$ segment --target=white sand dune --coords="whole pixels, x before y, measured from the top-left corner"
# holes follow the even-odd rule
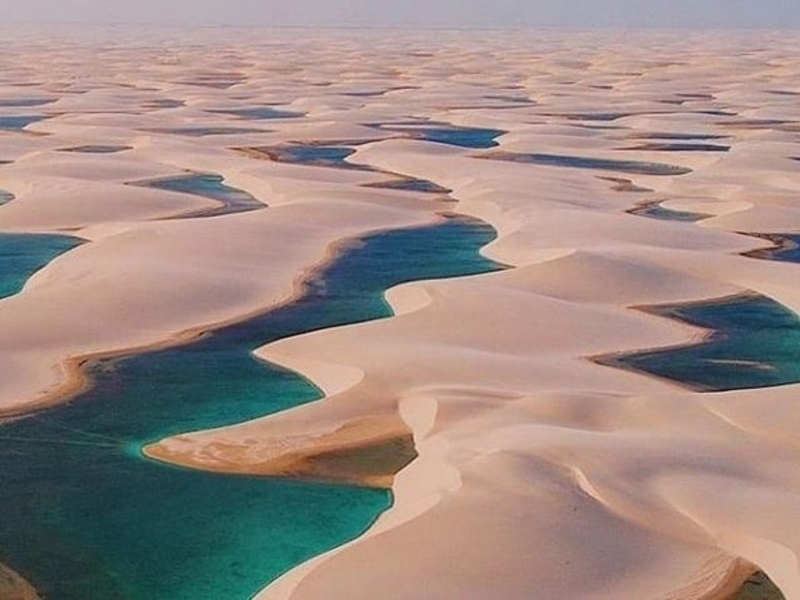
[[[800,90],[796,33],[666,33],[442,32],[437,39],[406,33],[216,32],[180,36],[165,46],[164,32],[141,32],[107,55],[68,45],[69,34],[51,31],[52,41],[18,30],[15,38],[29,59],[0,58],[6,72],[0,93],[26,96],[9,82],[32,82],[31,95],[57,95],[57,103],[13,112],[54,115],[22,132],[2,132],[0,186],[18,197],[0,209],[3,231],[71,231],[89,241],[37,272],[19,295],[0,301],[0,417],[58,400],[81,384],[74,368],[81,357],[161,344],[288,300],[304,275],[330,257],[333,242],[376,230],[432,221],[446,207],[493,224],[500,237],[483,251],[511,268],[483,276],[406,284],[388,292],[396,318],[298,336],[259,349],[259,356],[305,373],[328,394],[320,401],[242,425],[170,438],[148,448],[150,455],[194,468],[279,474],[286,461],[340,448],[355,449],[411,432],[419,457],[392,479],[395,504],[363,537],[292,570],[259,594],[259,600],[418,599],[723,600],[755,569],[764,570],[791,600],[800,600],[800,464],[798,386],[701,394],[670,382],[597,364],[593,356],[697,341],[705,332],[633,309],[638,306],[707,299],[753,290],[800,312],[799,265],[761,261],[739,255],[769,243],[739,232],[799,232],[800,174],[796,98],[776,91]],[[412,118],[508,131],[499,140],[501,151],[662,163],[693,169],[688,175],[659,175],[491,160],[491,149],[472,150],[387,134],[368,125]],[[455,206],[421,195],[360,187],[381,178],[373,173],[281,164],[233,152],[229,148],[341,140],[366,141],[348,161],[434,182],[453,191]],[[213,204],[198,197],[125,185],[188,171],[215,173],[269,205],[267,210],[210,219],[161,220]],[[730,152],[619,150],[658,135],[721,135]],[[650,220],[625,212],[644,200],[711,216],[698,224]],[[205,110],[266,105],[308,113],[304,119],[252,121]],[[189,127],[255,127],[265,132],[185,137],[157,130]],[[63,153],[57,149],[80,144],[124,144],[133,149],[109,155]],[[79,81],[70,77],[71,57],[93,57],[94,72]],[[621,178],[651,191],[619,192],[604,177]],[[502,108],[502,96],[525,96],[534,103]],[[214,70],[238,72],[211,84],[201,75]],[[348,94],[411,86],[377,96]],[[184,100],[181,106],[154,107],[157,100]],[[236,70],[225,64],[232,54],[242,60]]]

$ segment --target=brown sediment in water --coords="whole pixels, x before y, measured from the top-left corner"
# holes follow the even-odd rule
[[[333,431],[315,436],[299,435],[268,439],[243,439],[221,440],[205,445],[199,450],[192,444],[184,444],[181,436],[147,446],[142,452],[150,458],[185,467],[212,472],[254,476],[265,476],[354,485],[365,487],[390,489],[397,474],[417,457],[413,434],[406,424],[396,415],[363,417],[346,423]]]
[[[23,578],[14,571],[0,563],[0,599],[5,600],[41,600],[35,589]]]
[[[721,596],[718,600],[786,600],[785,596],[782,592],[763,571],[759,571],[752,568],[753,572],[740,585],[736,592],[729,596]]]
[[[638,203],[636,206],[625,211],[628,214],[647,217],[648,216],[647,212],[657,208],[661,208],[666,211],[670,211],[670,209],[666,209],[660,206],[667,200],[651,200]],[[687,211],[671,211],[678,213],[692,214],[696,217],[694,221],[700,221],[715,216],[707,213],[690,213]],[[619,190],[622,191],[634,191],[632,190]],[[649,192],[653,190],[645,190]],[[643,188],[641,191],[645,191]]]
[[[654,190],[634,184],[632,180],[624,178],[601,176],[596,176],[598,179],[608,181],[614,184],[611,188],[613,191],[622,192],[639,192],[646,193],[653,192]]]
[[[298,146],[317,147],[333,146],[338,147],[349,147],[361,145],[381,140],[386,138],[369,138],[367,139],[340,139],[322,140],[298,141],[290,141],[271,146],[255,146],[231,147],[230,150],[247,157],[262,160],[270,160],[275,162],[290,163],[294,164],[297,161],[291,161],[286,158],[286,151]]]
[[[285,161],[279,147],[235,147],[230,149],[246,157],[261,160],[268,160],[276,162],[285,162]]]
[[[793,250],[798,248],[798,243],[782,234],[766,233],[740,232],[743,235],[760,239],[771,242],[774,246],[757,249],[741,253],[741,256],[764,260],[770,260],[774,259],[775,255],[780,252]]]

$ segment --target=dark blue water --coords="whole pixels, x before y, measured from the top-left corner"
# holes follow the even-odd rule
[[[4,298],[19,292],[31,275],[45,266],[56,257],[81,244],[82,240],[69,236],[41,234],[16,234],[0,233],[0,298]],[[4,191],[0,196],[1,201],[3,197]]]
[[[391,502],[390,494],[379,490],[222,475],[179,469],[141,458],[140,447],[169,435],[244,421],[320,398],[321,392],[298,374],[254,359],[251,351],[265,343],[314,330],[390,316],[382,290],[412,280],[458,276],[499,269],[477,251],[495,237],[494,229],[479,221],[454,217],[435,225],[378,233],[351,246],[309,283],[301,300],[241,323],[221,329],[187,346],[92,364],[90,371],[95,387],[69,404],[0,427],[0,506],[0,560],[33,582],[48,600],[244,600],[293,566],[361,534]]]
[[[635,174],[640,174],[658,176],[673,176],[686,174],[692,172],[690,168],[660,163],[623,160],[604,159],[562,155],[540,154],[526,154],[502,152],[497,152],[480,158],[530,164],[549,166],[612,171]]]
[[[766,387],[800,382],[800,318],[782,305],[766,297],[757,295],[745,295],[702,303],[656,307],[654,313],[708,329],[716,332],[708,341],[695,345],[629,354],[603,362],[660,376],[705,391],[717,391]]]
[[[172,134],[190,137],[200,137],[220,135],[236,135],[260,133],[267,133],[266,130],[251,128],[223,127],[185,127],[181,128],[170,128],[147,130],[155,133]]]
[[[728,138],[724,135],[708,134],[678,133],[650,133],[646,134],[636,135],[635,138],[642,139],[681,140],[695,140],[708,141]]]
[[[697,143],[648,143],[643,145],[629,148],[624,148],[624,150],[641,150],[652,151],[675,152],[728,152],[731,147],[726,145]]]
[[[280,110],[270,107],[257,107],[253,108],[238,109],[222,110],[211,110],[206,112],[221,114],[227,114],[239,117],[243,119],[252,120],[267,120],[278,119],[297,118],[305,116],[305,113],[284,110]]]
[[[44,120],[47,117],[37,116],[0,116],[0,129],[13,130],[22,130],[30,124]]]
[[[279,146],[272,148],[265,148],[271,159],[280,162],[302,165],[364,171],[375,171],[371,167],[348,162],[345,159],[355,153],[356,149],[342,145],[296,144],[294,145]]]
[[[488,95],[484,98],[491,100],[496,100],[510,103],[514,104],[527,105],[535,104],[536,103],[526,96],[493,95]]]
[[[372,91],[350,92],[343,93],[344,96],[367,98],[384,96],[389,93],[399,91],[419,89],[417,86],[396,86],[394,87]]]
[[[156,100],[145,102],[144,105],[146,108],[163,109],[177,108],[180,107],[185,106],[185,101],[179,100],[165,99],[160,100]]]
[[[364,187],[369,187],[423,193],[447,194],[453,191],[427,180],[412,178],[401,177],[401,178],[383,182],[368,184]]]
[[[367,165],[361,165],[349,162],[346,159],[355,153],[355,149],[345,145],[297,144],[260,149],[267,152],[270,159],[280,162],[309,166],[375,172],[379,171]],[[396,179],[363,185],[366,187],[397,190],[421,193],[447,194],[453,191],[426,180],[398,175]]]
[[[632,116],[635,113],[621,112],[599,112],[595,113],[576,113],[556,115],[547,115],[550,116],[561,116],[573,120],[592,121],[609,122],[617,120],[621,118]]]
[[[48,98],[44,99],[38,98],[32,98],[28,99],[0,99],[0,107],[36,107],[46,105],[55,102],[57,98]]]
[[[631,214],[660,220],[682,222],[693,223],[710,217],[711,215],[686,211],[680,211],[668,209],[663,207],[657,203],[645,205],[628,211]]]
[[[722,110],[717,110],[711,109],[713,110],[708,110],[692,111],[696,114],[704,114],[714,116],[734,117],[739,115],[737,112]]]
[[[116,153],[132,149],[130,146],[112,145],[85,145],[74,147],[61,149],[61,151],[68,152],[95,154],[109,154]]]
[[[181,215],[175,218],[188,218],[211,217],[262,209],[267,206],[243,190],[225,185],[223,177],[211,174],[195,174],[190,175],[141,183],[137,185],[210,198],[221,202],[223,206],[207,209],[202,209],[195,212]]]
[[[756,258],[786,262],[800,263],[800,234],[769,234],[758,237],[766,238],[776,244],[775,248],[764,249],[746,253],[746,255]]]

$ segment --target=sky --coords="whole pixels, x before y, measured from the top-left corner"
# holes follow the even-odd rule
[[[662,27],[736,28],[768,27],[800,28],[800,0],[279,0],[0,0],[0,23],[37,22],[161,23],[168,24],[215,25],[313,26],[446,27],[466,28],[471,27]]]

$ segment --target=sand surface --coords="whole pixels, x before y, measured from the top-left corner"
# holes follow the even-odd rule
[[[0,231],[70,232],[89,241],[36,273],[19,295],[0,301],[0,416],[16,415],[61,398],[81,383],[74,368],[82,357],[160,344],[290,299],[303,275],[329,258],[333,242],[372,231],[432,221],[437,210],[449,209],[484,219],[500,234],[484,253],[513,268],[490,275],[403,285],[388,293],[396,318],[300,336],[261,348],[258,355],[302,372],[327,392],[324,400],[247,424],[165,440],[147,450],[153,456],[202,469],[281,474],[323,451],[354,451],[411,434],[419,457],[394,476],[365,483],[392,486],[396,504],[360,539],[297,568],[264,590],[258,600],[399,599],[690,600],[726,598],[758,567],[792,600],[800,600],[800,463],[798,385],[703,395],[662,380],[598,365],[591,356],[690,342],[703,332],[635,310],[635,306],[696,300],[755,290],[800,312],[799,265],[758,260],[740,255],[770,243],[738,232],[800,232],[800,104],[800,37],[792,33],[676,33],[440,32],[435,35],[379,32],[105,31],[86,38],[66,30],[7,32],[2,59],[1,98],[54,100],[39,107],[1,107],[2,114],[48,116],[22,131],[0,131],[0,187],[17,197],[0,208]],[[367,126],[419,119],[507,131],[495,152],[676,165],[691,173],[661,175],[493,160],[490,152],[432,143]],[[214,173],[269,205],[265,210],[206,219],[179,219],[215,203],[193,196],[125,184],[191,172]],[[364,142],[348,160],[382,172],[278,164],[231,149],[343,140]],[[363,186],[387,179],[384,171],[427,180],[451,191],[457,205],[430,195]],[[626,212],[643,202],[711,216],[698,223],[661,222]],[[266,105],[306,116],[260,122],[214,111]],[[729,152],[667,149],[675,136],[717,136],[706,143],[730,146]],[[122,145],[131,149],[108,154],[61,151],[87,145]],[[89,66],[77,77],[76,62]]]

